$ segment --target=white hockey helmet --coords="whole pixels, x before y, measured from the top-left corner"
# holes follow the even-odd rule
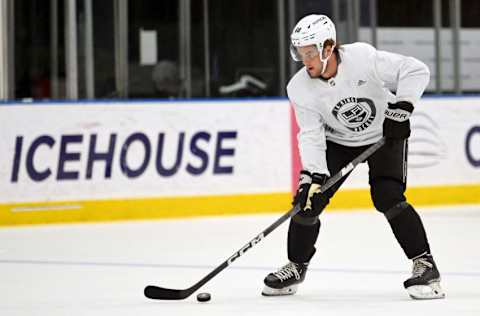
[[[336,33],[335,26],[331,19],[325,15],[312,14],[304,17],[296,24],[291,35],[291,41],[290,52],[293,60],[298,61],[302,61],[302,57],[298,53],[296,47],[299,47],[311,45],[316,45],[318,51],[321,55],[325,41],[329,39],[333,40],[336,44]]]

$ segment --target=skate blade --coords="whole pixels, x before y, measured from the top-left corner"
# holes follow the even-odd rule
[[[263,290],[262,291],[262,295],[265,296],[279,296],[292,295],[296,293],[298,286],[299,285],[294,285],[290,286],[280,289],[271,288],[271,287],[265,285]]]
[[[434,282],[428,285],[417,285],[409,287],[406,289],[409,294],[411,298],[419,300],[441,299],[445,298],[445,294],[442,289],[439,282]]]

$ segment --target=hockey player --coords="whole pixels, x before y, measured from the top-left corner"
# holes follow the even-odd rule
[[[410,135],[409,117],[429,82],[429,71],[426,65],[414,58],[378,50],[366,43],[355,43],[341,46],[337,43],[335,26],[326,15],[308,15],[298,22],[291,35],[291,55],[294,60],[303,62],[304,67],[295,74],[287,85],[288,97],[293,105],[300,130],[298,137],[301,160],[303,165],[294,202],[301,205],[302,210],[290,220],[287,247],[289,263],[282,267],[276,272],[268,274],[264,281],[263,295],[272,296],[294,294],[306,275],[308,264],[315,252],[315,245],[320,227],[319,216],[348,175],[322,195],[318,190],[331,174],[336,173],[370,145],[380,140],[383,134],[387,143],[368,159],[370,192],[375,208],[384,214],[398,242],[409,259],[413,260],[413,275],[403,283],[411,298],[420,299],[444,298],[444,294],[440,286],[440,275],[432,256],[423,225],[418,213],[405,199],[407,162],[407,140]]]

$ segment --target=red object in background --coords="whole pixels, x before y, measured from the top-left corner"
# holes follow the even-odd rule
[[[299,151],[298,146],[298,141],[297,137],[299,130],[296,120],[295,112],[294,111],[293,106],[290,107],[291,137],[291,163],[292,161],[291,169],[292,175],[291,179],[292,187],[292,193],[293,195],[296,191],[298,183],[298,177],[300,172],[302,168]]]

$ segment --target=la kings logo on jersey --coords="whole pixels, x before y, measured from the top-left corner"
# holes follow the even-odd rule
[[[332,111],[333,116],[350,130],[357,132],[362,131],[369,127],[375,119],[376,115],[376,109],[372,100],[365,98],[348,97],[343,99],[335,105]]]

